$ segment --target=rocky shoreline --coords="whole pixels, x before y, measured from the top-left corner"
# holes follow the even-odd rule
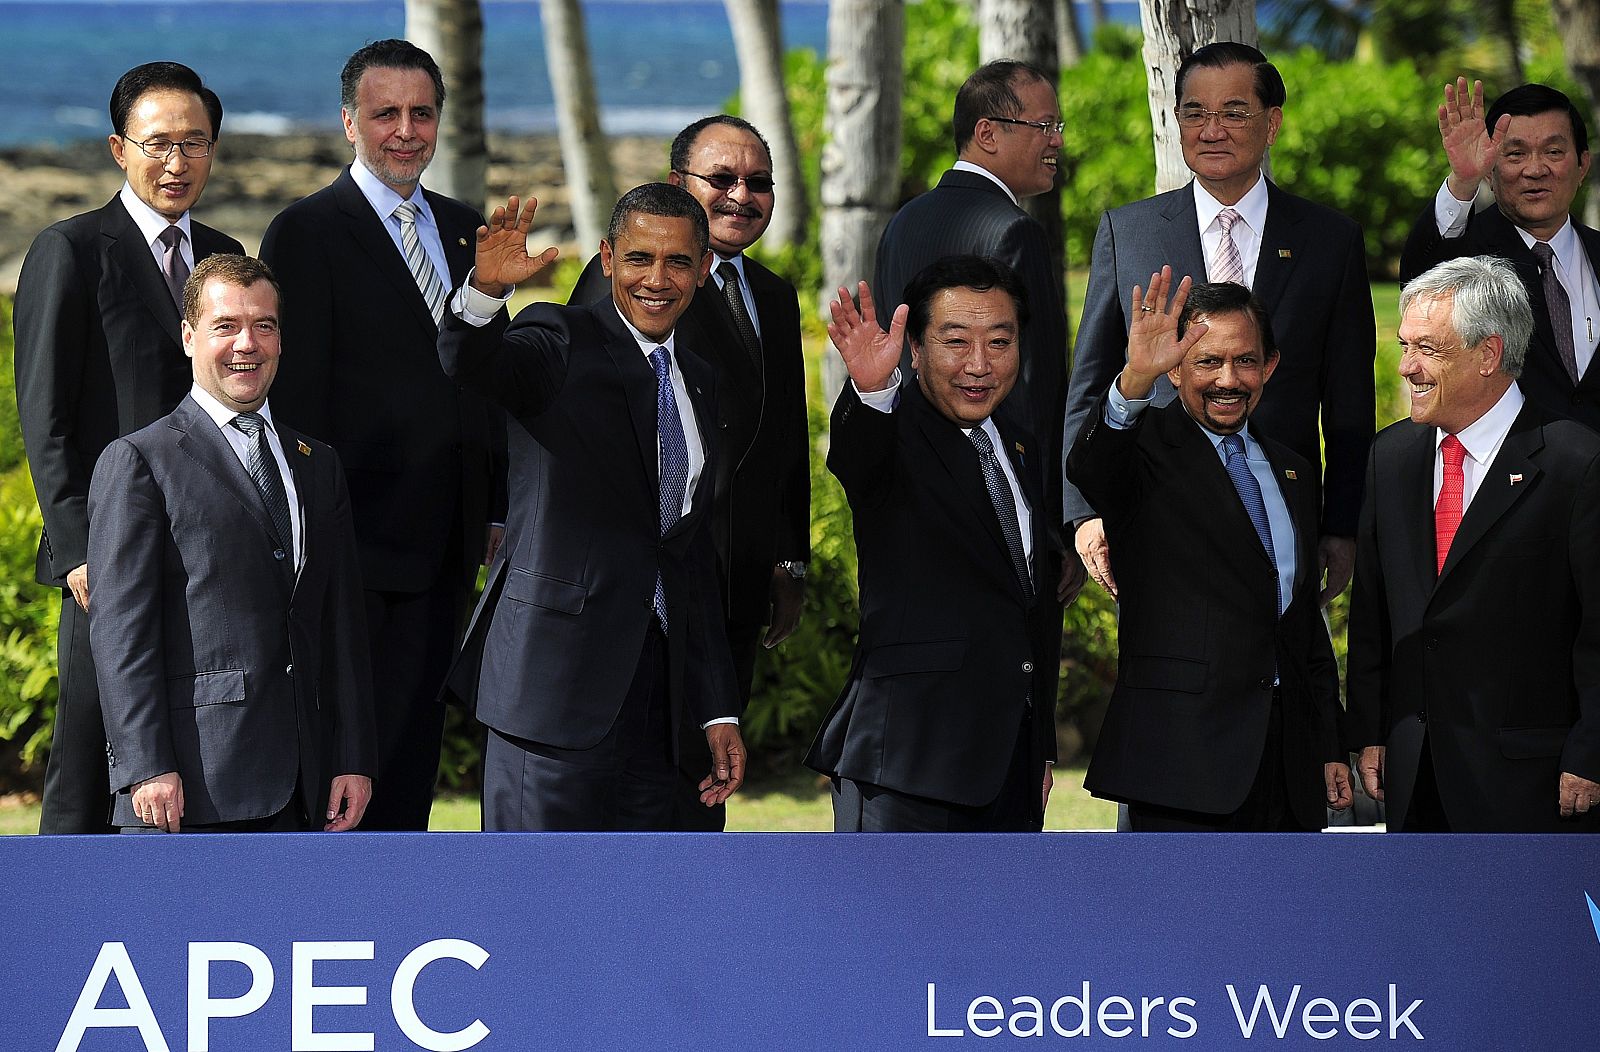
[[[249,251],[255,251],[268,224],[283,207],[330,182],[351,157],[351,148],[339,132],[271,136],[224,133],[213,172],[195,214],[203,221],[238,238]],[[43,147],[16,147],[0,150],[0,183],[9,189],[0,199],[0,292],[13,293],[23,257],[37,232],[59,220],[104,204],[121,186],[122,174],[109,155],[104,139]],[[557,138],[550,136],[489,135],[488,195],[490,201],[533,192],[541,202],[533,241],[561,246],[563,257],[577,254]],[[653,137],[620,137],[610,140],[617,187],[624,188],[665,175],[668,141]]]

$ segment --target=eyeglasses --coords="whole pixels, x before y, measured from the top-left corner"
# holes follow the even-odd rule
[[[1202,128],[1212,117],[1216,118],[1222,127],[1236,129],[1245,127],[1264,111],[1253,112],[1237,109],[1209,110],[1201,108],[1174,109],[1176,119],[1181,126],[1191,128]]]
[[[178,141],[162,138],[156,138],[142,142],[123,136],[124,141],[135,146],[147,157],[164,161],[170,157],[173,150],[177,149],[186,159],[200,159],[209,156],[214,148],[215,140],[196,138]]]
[[[681,170],[680,174],[694,177],[703,180],[716,189],[723,192],[731,191],[742,182],[752,193],[759,194],[771,193],[774,188],[774,181],[770,176],[756,175],[744,177],[728,172],[719,172],[708,176]]]
[[[1062,121],[1032,121],[1000,116],[992,116],[985,119],[997,122],[1034,128],[1048,135],[1053,134],[1059,135],[1063,133],[1066,123]]]

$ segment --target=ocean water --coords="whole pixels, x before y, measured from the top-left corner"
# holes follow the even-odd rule
[[[338,73],[350,53],[368,41],[404,34],[404,0],[58,0],[52,3],[0,1],[0,91],[9,102],[0,121],[0,146],[102,137],[107,131],[106,101],[118,75],[145,60],[168,59],[191,64],[224,99],[227,130],[273,133],[338,126]],[[738,69],[730,31],[721,0],[586,0],[583,5],[604,127],[610,133],[670,134],[693,118],[721,108],[738,88]],[[486,121],[493,131],[554,131],[555,117],[536,2],[485,2]],[[826,48],[826,0],[783,0],[781,7],[785,47]],[[1137,22],[1137,3],[1112,3],[1113,19]]]

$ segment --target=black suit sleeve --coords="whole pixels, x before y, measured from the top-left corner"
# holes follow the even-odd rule
[[[1377,494],[1377,463],[1380,453],[1375,445],[1369,460],[1364,503],[1358,528],[1354,581],[1349,618],[1344,745],[1351,752],[1386,743],[1390,723],[1388,711],[1388,670],[1391,658],[1392,634],[1378,537]]]
[[[536,304],[524,310],[508,325],[504,309],[484,327],[474,327],[447,310],[438,338],[438,355],[445,374],[517,416],[538,413],[561,388],[573,339],[566,320],[573,314],[557,314],[565,309]],[[600,344],[596,333],[592,343]]]
[[[1376,347],[1376,328],[1370,282],[1366,270],[1364,245],[1358,227],[1347,241],[1329,330],[1324,346],[1320,415],[1324,449],[1322,536],[1354,537],[1362,503],[1363,477],[1375,427],[1375,385],[1372,371]]]
[[[785,373],[783,385],[784,397],[775,410],[787,418],[781,431],[784,447],[780,452],[782,476],[778,483],[779,502],[774,550],[777,561],[808,561],[810,557],[810,520],[811,498],[810,457],[811,448],[804,368],[804,356],[800,344],[800,322],[798,296],[790,286],[784,286],[782,311],[774,322],[785,349],[773,366]]]
[[[1434,198],[1430,197],[1412,228],[1402,249],[1399,271],[1399,280],[1402,285],[1439,263],[1462,254],[1457,247],[1462,241],[1461,237],[1446,239],[1439,232],[1435,209]]]
[[[282,342],[289,368],[280,369],[272,389],[273,408],[288,423],[311,436],[322,437],[339,433],[332,423],[335,408],[334,376],[335,289],[340,281],[348,281],[347,276],[335,274],[326,247],[326,231],[314,228],[307,212],[296,210],[280,214],[267,229],[261,247],[261,257],[273,269],[282,289]]]
[[[336,553],[332,561],[322,616],[324,665],[321,685],[331,704],[335,734],[334,752],[331,758],[335,774],[358,774],[374,777],[377,771],[375,713],[363,590],[358,552],[344,470],[331,449],[326,452],[332,460],[333,498],[332,524]]]
[[[864,404],[856,393],[854,384],[847,380],[836,401],[831,420],[830,447],[827,460],[828,468],[840,481],[852,509],[865,509],[877,506],[890,496],[895,461],[896,429],[893,413],[885,413]],[[904,406],[897,406],[894,412],[905,412]]]
[[[1129,428],[1116,428],[1104,422],[1106,400],[1104,394],[1091,407],[1066,458],[1066,476],[1093,505],[1109,515],[1115,515],[1121,510],[1134,506],[1139,501],[1141,473],[1130,469],[1128,462],[1135,454],[1139,434],[1150,411],[1146,409]]]
[[[51,576],[62,582],[69,571],[87,562],[88,536],[87,504],[95,453],[80,449],[75,440],[78,428],[77,415],[89,341],[93,295],[78,267],[70,241],[54,227],[41,233],[30,248],[20,273],[14,308],[14,362],[17,400],[22,434],[49,545]]]
[[[1573,668],[1578,708],[1577,718],[1563,746],[1561,770],[1600,783],[1600,556],[1595,549],[1594,540],[1600,533],[1600,458],[1588,464],[1576,495],[1568,537],[1569,557],[1577,583],[1582,612],[1573,651]]]
[[[1064,424],[1064,448],[1070,450],[1091,414],[1123,366],[1126,357],[1127,325],[1121,298],[1132,291],[1117,289],[1116,234],[1110,212],[1103,213],[1095,239],[1082,316],[1076,337]],[[1069,469],[1063,492],[1063,520],[1069,525],[1096,515],[1092,502],[1075,486]]]

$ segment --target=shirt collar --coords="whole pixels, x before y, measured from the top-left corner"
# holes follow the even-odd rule
[[[1490,458],[1509,432],[1523,406],[1525,399],[1517,383],[1513,382],[1494,405],[1474,422],[1456,433],[1457,438],[1476,464],[1486,467]],[[1436,452],[1446,434],[1436,427],[1434,441]]]
[[[1567,220],[1557,232],[1548,242],[1564,273],[1574,275],[1580,248],[1576,232],[1569,213]],[[1530,251],[1538,239],[1521,227],[1515,227],[1518,234]]]
[[[977,164],[963,160],[957,160],[952,166],[952,170],[967,172],[981,175],[987,178],[1003,191],[1013,204],[1020,206],[1017,196],[996,174]]]
[[[425,220],[427,225],[432,225],[433,219],[419,181],[410,198],[403,198],[368,169],[357,156],[351,163],[351,175],[364,196],[382,220],[386,222],[401,203],[408,200],[417,206],[419,221]]]
[[[631,323],[622,313],[613,299],[612,305],[622,323],[637,342],[643,354],[647,357],[658,347],[665,347],[670,358],[674,356],[675,346],[675,330],[661,340],[655,340],[646,336]]]
[[[1258,176],[1257,180],[1238,202],[1230,206],[1218,202],[1202,185],[1197,178],[1192,182],[1199,230],[1203,232],[1211,227],[1217,216],[1224,208],[1231,207],[1259,238],[1263,232],[1268,204],[1268,196],[1265,178]]]
[[[1252,460],[1263,460],[1267,459],[1264,451],[1247,424],[1239,433],[1243,436],[1246,458]],[[1214,432],[1195,420],[1196,425],[1210,441],[1219,456],[1223,456],[1222,444],[1226,436]]]
[[[119,199],[146,241],[148,247],[154,248],[160,236],[170,224],[169,220],[138,197],[126,181],[119,192]],[[182,230],[186,240],[192,240],[190,213],[186,210],[175,224]]]
[[[712,274],[716,276],[718,288],[722,288],[723,282],[719,270],[724,262],[732,263],[738,274],[741,284],[747,285],[747,279],[744,266],[745,258],[741,252],[731,257],[725,257],[713,250],[714,262],[712,266]]]
[[[197,383],[192,385],[189,394],[196,403],[214,422],[219,429],[229,426],[234,418],[239,415],[238,411],[228,408]],[[263,418],[269,431],[276,433],[268,401],[263,403],[255,412]]]

